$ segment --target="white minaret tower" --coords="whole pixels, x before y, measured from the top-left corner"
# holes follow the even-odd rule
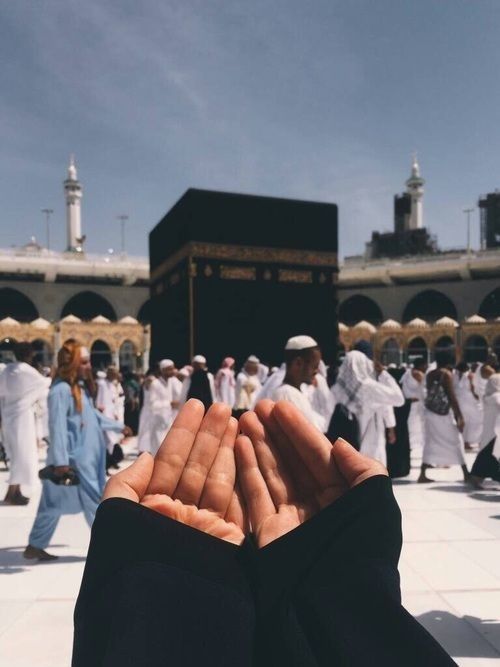
[[[407,229],[417,229],[423,227],[423,197],[425,180],[420,175],[420,171],[416,153],[414,153],[413,158],[411,174],[410,178],[406,182],[407,192],[411,197],[411,213],[408,219],[407,225]]]
[[[77,172],[73,155],[71,155],[67,178],[64,182],[64,189],[66,201],[67,237],[67,251],[72,252],[83,252],[82,245],[85,237],[82,237],[81,228],[81,207],[82,189],[77,177]]]

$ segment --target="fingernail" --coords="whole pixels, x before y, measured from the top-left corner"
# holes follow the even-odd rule
[[[338,437],[333,444],[342,443],[346,444],[350,446],[352,446],[351,443],[350,443],[343,438],[342,437]]]

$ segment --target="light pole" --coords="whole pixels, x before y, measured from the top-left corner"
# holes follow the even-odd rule
[[[40,211],[45,214],[46,220],[46,228],[47,246],[47,250],[50,250],[50,217],[54,212],[54,210],[49,208],[44,208]]]
[[[473,213],[475,209],[473,208],[467,208],[462,210],[466,214],[467,218],[467,254],[469,255],[471,252],[471,244],[470,223],[470,217],[471,213]]]
[[[126,222],[129,218],[129,216],[125,214],[121,214],[117,216],[117,218],[120,222],[121,226],[121,253],[123,257],[125,254],[125,224]]]

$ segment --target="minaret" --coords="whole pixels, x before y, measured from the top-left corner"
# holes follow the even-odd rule
[[[406,181],[407,191],[411,198],[411,213],[408,219],[407,225],[407,229],[418,229],[423,227],[423,197],[424,191],[423,187],[425,183],[424,179],[420,175],[420,171],[416,153],[414,153],[411,174],[410,178]]]
[[[67,252],[83,252],[82,246],[84,239],[81,233],[81,207],[82,189],[77,177],[77,172],[73,155],[71,155],[67,178],[64,182],[64,189],[66,200],[67,238]]]

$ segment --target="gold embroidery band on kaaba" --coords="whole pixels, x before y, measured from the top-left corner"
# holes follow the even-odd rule
[[[247,246],[199,242],[189,242],[176,252],[167,258],[151,272],[151,281],[154,282],[159,279],[187,257],[217,260],[230,260],[256,263],[281,264],[310,267],[317,267],[337,269],[338,263],[337,253],[294,249]]]

